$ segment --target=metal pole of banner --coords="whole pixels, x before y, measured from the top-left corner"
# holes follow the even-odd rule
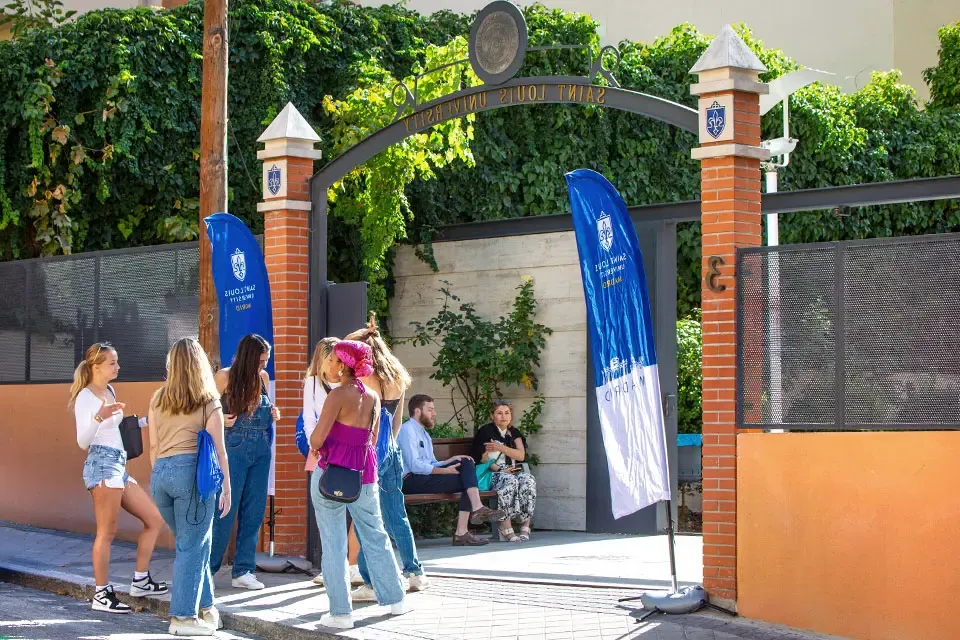
[[[669,558],[671,577],[671,594],[678,593],[678,584],[675,553],[675,547],[674,526],[672,518],[672,509],[671,500],[664,501],[666,510],[667,522],[667,530],[669,553]]]
[[[669,559],[671,578],[671,590],[665,594],[644,593],[639,596],[619,599],[617,602],[640,601],[645,611],[641,614],[634,614],[637,623],[642,623],[655,614],[678,614],[691,613],[703,608],[708,608],[734,617],[737,613],[710,603],[707,594],[701,585],[696,585],[679,590],[676,567],[674,525],[672,518],[672,507],[670,499],[662,502],[666,507],[667,519],[667,533],[669,552]]]

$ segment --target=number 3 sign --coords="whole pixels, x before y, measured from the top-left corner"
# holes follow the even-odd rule
[[[705,278],[707,286],[711,291],[718,293],[725,291],[726,286],[718,281],[722,274],[718,268],[726,263],[721,256],[710,256],[708,259],[708,270]]]

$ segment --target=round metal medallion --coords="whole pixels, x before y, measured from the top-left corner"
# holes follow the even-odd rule
[[[514,76],[522,65],[526,51],[528,34],[524,17],[518,8],[510,2],[500,0],[490,4],[479,13],[471,29],[470,38],[470,60],[473,70],[485,84],[501,84]]]

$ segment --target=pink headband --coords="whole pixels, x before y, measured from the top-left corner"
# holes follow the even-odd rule
[[[362,342],[350,340],[342,340],[334,347],[334,351],[341,361],[347,366],[354,370],[354,374],[357,378],[370,377],[374,372],[372,364],[372,350],[368,345]]]

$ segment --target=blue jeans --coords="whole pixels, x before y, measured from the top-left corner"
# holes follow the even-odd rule
[[[402,471],[399,448],[392,447],[378,467],[379,475],[379,494],[380,506],[386,532],[396,545],[402,570],[403,576],[422,575],[423,569],[418,558],[412,530],[406,513],[402,488]],[[370,584],[370,577],[362,545],[358,557],[358,569],[365,584]]]
[[[164,458],[159,458],[154,466],[151,478],[151,492],[161,514],[175,536],[176,549],[171,590],[170,615],[178,617],[197,617],[199,609],[210,608],[214,603],[214,588],[209,563],[212,539],[212,526],[216,505],[214,496],[202,502],[196,490],[197,454],[182,454]]]
[[[235,519],[239,518],[236,541],[236,550],[232,573],[234,579],[248,573],[254,573],[256,566],[255,556],[259,533],[265,514],[271,452],[268,429],[261,427],[235,426],[225,430],[225,444],[228,457],[232,495],[231,508],[227,516],[214,521],[210,568],[215,575],[219,569],[231,535]]]
[[[403,601],[404,593],[396,561],[382,521],[378,496],[379,489],[376,483],[363,485],[358,499],[354,503],[344,504],[326,499],[320,494],[319,483],[323,470],[317,467],[311,478],[311,493],[322,546],[321,565],[325,585],[330,603],[330,614],[335,615],[350,615],[352,611],[347,570],[348,538],[346,516],[347,510],[352,517],[357,535],[366,552],[374,590],[378,602],[382,605],[391,605]]]
[[[82,475],[86,488],[90,490],[102,483],[109,488],[115,488],[124,489],[129,482],[137,483],[128,474],[125,467],[127,460],[127,455],[125,451],[101,445],[91,445],[88,450],[88,454],[83,469]]]

